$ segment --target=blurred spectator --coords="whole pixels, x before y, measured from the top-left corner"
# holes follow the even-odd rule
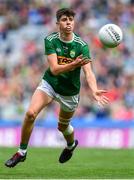
[[[73,8],[77,13],[76,33],[80,34],[89,44],[91,51],[91,55],[94,60],[94,70],[96,74],[99,86],[101,86],[110,91],[106,94],[110,98],[111,104],[104,109],[99,109],[94,102],[87,97],[86,84],[83,75],[81,79],[83,85],[81,91],[82,96],[79,107],[76,113],[76,116],[81,117],[81,116],[88,117],[89,120],[96,118],[100,119],[105,117],[109,117],[115,120],[130,120],[134,119],[134,53],[133,49],[134,45],[134,0],[117,0],[119,1],[111,0],[110,1],[104,0],[101,1],[97,0],[63,0],[65,1],[57,0],[32,0],[1,0],[0,3],[0,79],[0,118],[11,120],[16,120],[21,121],[23,115],[27,106],[32,93],[40,81],[42,75],[48,65],[44,55],[44,43],[43,41],[44,37],[53,31],[56,30],[55,19],[54,20],[56,10],[62,7],[69,6]],[[124,36],[124,41],[117,48],[111,49],[104,48],[100,42],[97,35],[99,28],[106,23],[116,23],[122,28]],[[57,110],[54,103],[46,109],[48,114],[51,113],[57,114]],[[46,114],[45,112],[40,115],[40,118],[45,118]]]

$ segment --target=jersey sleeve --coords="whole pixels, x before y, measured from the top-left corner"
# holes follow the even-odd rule
[[[84,57],[89,57],[87,58],[91,59],[91,57],[88,45],[86,44],[82,49],[82,53]]]
[[[52,41],[50,41],[46,38],[44,39],[45,49],[45,53],[46,55],[55,54],[56,52],[54,47]]]

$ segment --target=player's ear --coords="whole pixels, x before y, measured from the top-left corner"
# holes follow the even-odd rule
[[[59,21],[58,22],[57,20],[56,25],[59,30]]]
[[[56,25],[59,25],[59,22],[57,20]]]

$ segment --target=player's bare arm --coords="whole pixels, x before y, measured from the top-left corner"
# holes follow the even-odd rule
[[[51,71],[53,75],[57,75],[64,72],[71,71],[71,70],[84,65],[90,62],[90,60],[86,58],[81,55],[77,57],[74,61],[68,64],[63,65],[59,65],[58,63],[57,56],[56,54],[50,54],[52,55],[48,55],[47,58],[50,68]]]
[[[92,70],[92,64],[91,62],[83,66],[83,70],[86,78],[87,83],[91,91],[93,98],[97,101],[100,106],[104,106],[109,103],[109,100],[104,94],[108,92],[106,90],[102,90],[98,89],[96,79],[94,74]]]

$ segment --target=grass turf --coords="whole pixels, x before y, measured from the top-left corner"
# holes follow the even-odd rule
[[[21,179],[19,178],[28,179],[95,179],[99,178],[104,179],[134,179],[134,151],[129,149],[114,150],[110,149],[100,149],[78,148],[75,152],[73,158],[65,164],[59,164],[58,159],[61,149],[51,148],[29,148],[27,159],[24,163],[19,163],[16,167],[12,168],[8,168],[4,166],[4,162],[17,150],[13,148],[0,148],[0,179]]]

